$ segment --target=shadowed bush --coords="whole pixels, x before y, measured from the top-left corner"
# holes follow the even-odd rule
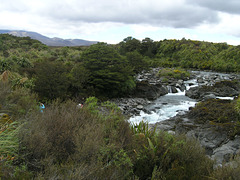
[[[152,134],[155,130],[146,128],[148,127],[146,123],[141,122],[140,128],[132,129],[135,134],[135,141],[133,149],[134,152],[133,157],[133,171],[135,175],[141,179],[201,179],[205,179],[212,171],[213,163],[205,154],[204,150],[197,141],[188,139],[184,136],[177,136],[169,134],[165,132],[160,132]]]
[[[29,169],[40,173],[39,176],[43,176],[48,179],[51,176],[58,176],[63,177],[68,175],[70,176],[68,168],[71,168],[71,176],[77,176],[74,173],[77,168],[79,176],[92,178],[111,177],[115,177],[115,179],[120,179],[124,173],[127,176],[131,175],[131,169],[129,168],[131,165],[130,158],[127,167],[125,160],[128,156],[124,149],[127,147],[130,142],[131,136],[129,126],[122,116],[116,114],[119,113],[111,108],[103,107],[102,111],[109,111],[111,115],[102,116],[97,110],[96,113],[92,113],[92,103],[86,104],[84,108],[79,108],[76,103],[69,101],[65,103],[56,102],[48,106],[43,113],[36,113],[28,117],[28,123],[23,127],[21,136],[23,149],[22,152],[27,160]],[[79,166],[84,168],[80,171]],[[50,172],[48,169],[54,169]]]

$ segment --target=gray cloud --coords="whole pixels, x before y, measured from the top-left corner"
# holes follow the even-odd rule
[[[207,0],[188,0],[186,1],[190,4],[196,4],[194,5],[199,6],[207,8],[211,10],[220,11],[220,12],[224,12],[232,14],[240,14],[240,1],[238,0],[213,0],[215,1]]]
[[[194,27],[202,23],[217,23],[219,20],[218,13],[207,8],[201,5],[197,6],[194,4],[184,4],[182,0],[177,1],[169,0],[166,2],[160,2],[156,0],[150,0],[146,1],[142,0],[135,0],[129,1],[125,0],[119,1],[105,0],[99,1],[91,0],[86,1],[70,1],[71,3],[67,1],[51,1],[51,3],[46,4],[39,9],[38,8],[39,13],[55,20],[60,21],[86,22],[90,23],[111,22],[127,24],[151,24],[161,26],[167,26],[181,28],[185,28]]]

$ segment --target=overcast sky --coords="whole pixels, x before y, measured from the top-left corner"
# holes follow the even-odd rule
[[[156,41],[167,39],[180,39],[184,38],[189,39],[216,42],[226,42],[229,44],[240,45],[240,0],[0,0],[0,29],[21,30],[34,31],[50,37],[73,38],[101,41],[111,43],[117,43],[121,41],[126,37],[131,36],[141,40],[148,37]]]

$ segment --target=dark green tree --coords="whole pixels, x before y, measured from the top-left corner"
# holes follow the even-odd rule
[[[140,52],[143,56],[147,56],[151,58],[155,56],[157,52],[157,43],[155,42],[151,39],[147,37],[146,38],[142,40],[140,51]]]
[[[142,55],[138,52],[136,51],[132,51],[134,52],[130,52],[126,53],[126,56],[128,61],[131,66],[132,67],[134,68],[134,72],[137,73],[141,72],[143,70],[148,68],[148,64],[147,63],[144,59]]]
[[[135,83],[133,77],[133,73],[132,69],[128,64],[125,58],[122,57],[115,49],[108,45],[104,43],[99,43],[94,45],[93,45],[82,54],[81,58],[83,62],[84,66],[90,73],[89,78],[88,85],[94,87],[97,96],[103,96],[112,97],[120,95],[127,92],[131,90],[135,87]]]
[[[84,64],[80,63],[74,66],[70,73],[70,77],[71,83],[70,90],[72,93],[72,95],[77,96],[86,97],[84,96],[92,95],[92,91],[91,87],[88,86],[88,84],[90,73],[83,65]]]
[[[122,55],[124,55],[128,52],[138,51],[139,53],[141,46],[141,42],[138,40],[134,38],[132,38],[131,36],[126,38],[121,42],[119,43],[120,47],[120,50],[119,50]]]
[[[35,64],[35,73],[36,71],[35,78],[36,78],[34,90],[37,92],[41,100],[45,101],[48,100],[53,100],[57,98],[64,99],[68,98],[68,90],[70,83],[69,84],[68,71],[69,71],[68,67],[63,64],[59,62],[43,62],[41,63]]]

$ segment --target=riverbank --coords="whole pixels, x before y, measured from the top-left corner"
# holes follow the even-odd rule
[[[145,77],[143,81],[151,82],[151,84],[158,84],[159,87],[163,87],[168,90],[168,93],[153,100],[149,100],[148,98],[125,98],[125,103],[117,102],[125,113],[131,112],[129,120],[132,123],[136,124],[142,121],[142,120],[149,123],[151,127],[156,127],[156,131],[167,131],[171,133],[182,134],[186,134],[187,137],[198,139],[200,143],[205,149],[207,155],[213,159],[216,159],[216,165],[220,165],[224,162],[228,162],[232,157],[239,153],[240,145],[240,135],[230,136],[226,128],[221,127],[222,124],[214,124],[209,121],[202,123],[196,121],[197,116],[193,117],[190,117],[191,110],[194,108],[196,103],[210,100],[221,99],[226,99],[230,102],[240,94],[239,78],[239,74],[231,74],[212,72],[192,71],[190,79],[184,80],[169,80],[168,83],[163,83],[152,74],[148,73],[147,76],[142,75],[139,77]],[[181,82],[182,91],[179,87],[179,82]],[[155,81],[153,81],[153,77],[155,77]],[[152,77],[149,79],[146,77]],[[216,112],[220,114],[222,112]],[[200,115],[204,117],[204,114]],[[152,71],[156,72],[157,70]]]

